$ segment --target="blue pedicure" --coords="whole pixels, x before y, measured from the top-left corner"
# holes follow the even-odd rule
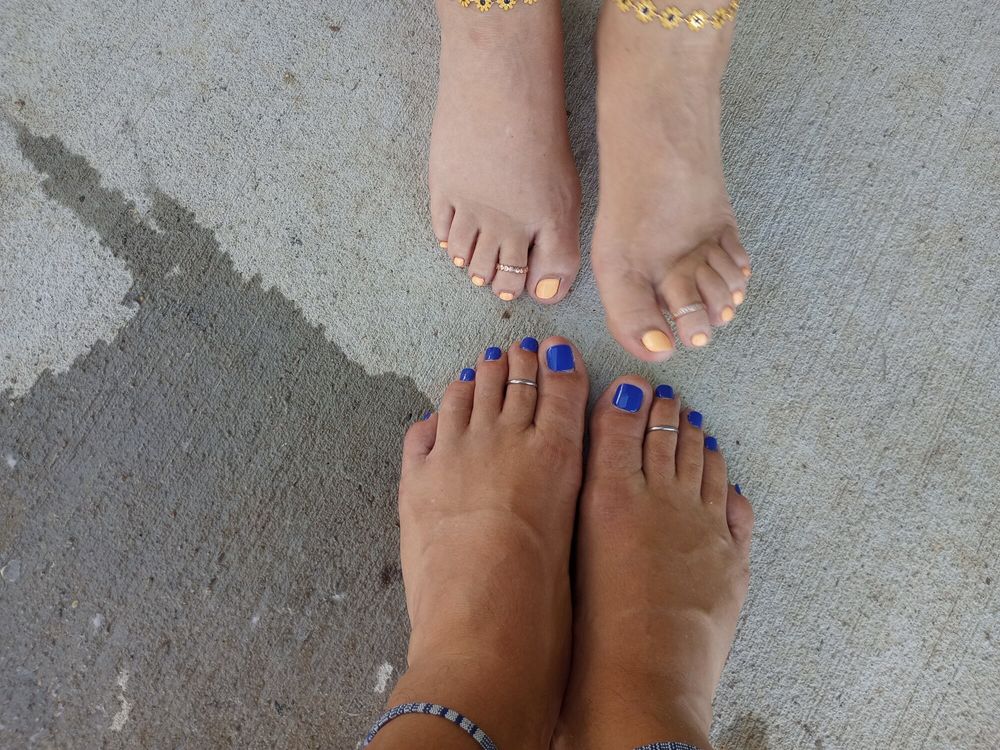
[[[691,411],[688,415],[688,420],[691,425],[698,428],[702,427],[703,420],[703,416],[700,412],[696,411]]]
[[[734,489],[737,493],[737,494],[741,495],[743,494],[739,485],[738,484],[734,484]]]
[[[494,361],[500,359],[502,355],[501,349],[497,347],[489,347],[485,352],[484,359],[487,361]]]
[[[668,385],[658,385],[655,391],[656,398],[663,399],[671,399],[674,397],[674,393],[672,387]]]
[[[555,372],[565,372],[574,370],[575,364],[573,352],[572,348],[568,345],[564,344],[550,346],[546,353],[546,358],[549,369]]]
[[[706,449],[713,451],[718,451],[718,443],[715,437],[711,436],[706,436],[704,442]]]
[[[529,336],[522,339],[520,343],[521,349],[527,351],[535,353],[539,350],[539,342],[534,338]]]
[[[467,382],[474,381],[476,376],[476,371],[472,368],[464,368],[460,373],[459,380]]]
[[[428,411],[424,412],[420,419],[422,420],[420,421],[425,421],[430,418],[430,417],[432,413],[431,411]]]
[[[643,392],[640,387],[627,383],[621,383],[616,390],[611,403],[617,408],[626,412],[635,413],[641,408],[643,401]]]

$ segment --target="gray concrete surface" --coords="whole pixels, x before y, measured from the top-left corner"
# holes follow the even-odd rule
[[[728,178],[755,268],[749,302],[706,352],[686,352],[662,367],[636,367],[608,337],[588,263],[565,305],[501,304],[440,262],[427,221],[424,179],[437,36],[427,3],[96,2],[43,4],[6,0],[0,12],[0,747],[354,747],[404,664],[405,616],[397,562],[393,491],[401,430],[483,346],[556,331],[575,338],[588,356],[595,390],[628,369],[671,384],[707,415],[757,513],[752,589],[719,696],[714,737],[719,748],[1000,748],[998,510],[1000,393],[997,259],[1000,248],[1000,6],[983,2],[862,4],[752,0],[744,5],[727,82],[724,133]],[[589,46],[596,2],[566,3],[568,87],[574,145],[585,188],[585,240],[594,209],[593,70]]]

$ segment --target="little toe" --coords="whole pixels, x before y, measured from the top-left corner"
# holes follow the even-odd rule
[[[428,411],[407,430],[403,443],[403,464],[404,472],[408,465],[423,459],[430,453],[435,444],[437,428],[437,416],[435,412]]]
[[[728,488],[727,469],[725,459],[719,447],[718,440],[714,436],[706,435],[704,439],[704,458],[701,491],[702,500],[708,505],[716,509],[721,513],[725,511]]]
[[[446,251],[452,264],[464,268],[471,260],[480,232],[479,224],[475,216],[469,211],[456,210],[448,235]]]
[[[656,295],[648,280],[632,271],[608,268],[597,274],[597,281],[606,311],[608,329],[626,351],[644,361],[662,361],[670,357],[674,350],[674,340],[662,312]]]
[[[658,385],[654,391],[644,445],[643,467],[647,477],[654,476],[666,477],[673,476],[676,470],[675,460],[679,426],[679,401],[670,385]]]
[[[663,297],[673,318],[681,340],[686,346],[698,348],[706,346],[711,339],[711,324],[707,311],[707,307],[699,292],[693,275],[686,273],[672,273],[663,284]]]
[[[438,412],[438,440],[447,441],[460,437],[468,427],[473,409],[476,373],[475,369],[466,367],[462,370],[456,379],[449,384],[442,399]]]
[[[589,385],[588,375],[581,354],[570,341],[561,337],[550,337],[541,343],[538,370],[538,391],[534,422],[538,429],[547,433],[561,435],[569,439],[580,441],[581,449],[585,422],[585,415]]]
[[[738,306],[745,300],[746,290],[746,279],[743,275],[740,268],[726,251],[719,245],[712,243],[706,247],[706,257],[709,264],[724,280],[731,294],[733,303]]]
[[[625,476],[643,472],[643,443],[649,415],[652,390],[647,382],[638,376],[626,376],[615,380],[595,404],[591,420],[591,470],[599,472],[606,467],[610,475]]]
[[[751,504],[736,487],[730,487],[727,494],[726,515],[729,528],[734,540],[744,548],[748,548],[750,543],[754,521],[754,514]]]
[[[501,242],[497,268],[492,281],[492,287],[495,294],[505,301],[510,301],[519,296],[525,287],[526,272],[529,254],[529,237],[512,236]]]
[[[517,344],[511,347],[508,353],[508,381],[529,381],[527,382],[507,382],[503,411],[504,417],[521,426],[525,426],[533,422],[537,400],[538,355],[539,345],[537,340],[529,336],[524,338]]]
[[[748,254],[740,240],[737,230],[733,227],[728,227],[722,234],[720,238],[720,243],[725,251],[730,255],[736,265],[740,268],[741,274],[744,278],[749,278],[751,274],[750,263],[750,259]]]
[[[579,269],[580,259],[579,234],[570,231],[542,230],[537,236],[529,254],[529,271],[526,281],[527,287],[534,299],[543,304],[554,304],[562,300],[568,293]]]
[[[710,322],[715,326],[721,326],[730,322],[735,316],[735,307],[733,302],[732,293],[723,278],[707,264],[702,264],[695,271],[697,288],[706,306]]]
[[[486,349],[481,357],[476,369],[474,404],[471,419],[471,423],[483,422],[492,423],[500,413],[503,407],[508,368],[507,357],[501,348],[492,345]]]
[[[682,481],[693,485],[697,488],[701,488],[704,462],[705,446],[705,437],[702,430],[703,416],[700,412],[694,410],[686,409],[681,413],[676,456],[676,467],[677,477]]]
[[[451,202],[439,194],[431,192],[431,216],[432,228],[441,248],[447,248],[451,225],[455,214],[455,210]]]

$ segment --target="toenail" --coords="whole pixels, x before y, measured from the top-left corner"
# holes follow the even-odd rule
[[[521,340],[520,345],[521,349],[527,351],[535,353],[538,351],[539,345],[538,341],[532,337],[526,337]]]
[[[708,342],[708,338],[707,334],[703,333],[697,333],[692,336],[691,341],[692,345],[696,347],[701,347],[705,346]]]
[[[727,306],[722,309],[720,316],[725,323],[731,321],[734,317],[735,313],[732,307]]]
[[[460,257],[455,257],[452,262],[457,267],[464,267],[465,263],[464,259]]]
[[[704,442],[706,450],[714,451],[718,451],[718,443],[716,438],[712,436],[706,436]]]
[[[575,366],[574,356],[572,347],[563,343],[549,347],[546,353],[546,359],[549,369],[555,372],[565,372],[574,370]]]
[[[636,413],[641,408],[643,401],[643,392],[641,388],[632,384],[626,383],[621,383],[616,390],[611,403],[618,409],[631,413]]]
[[[751,272],[749,268],[745,267],[741,269],[742,273],[745,278],[749,278],[751,276]]]
[[[742,491],[739,485],[738,484],[734,484],[734,490],[738,493],[736,494],[742,495]]]
[[[472,283],[476,286],[480,287],[484,286],[485,282],[484,278],[474,274],[471,278]]]
[[[499,360],[502,355],[501,349],[497,347],[490,347],[485,351],[484,358],[487,361],[492,361]]]
[[[560,279],[556,278],[547,278],[538,282],[535,289],[535,293],[538,298],[546,300],[553,298],[558,292],[560,285]]]
[[[703,420],[703,416],[700,412],[696,411],[690,411],[687,416],[689,423],[693,426],[699,428],[702,426]]]
[[[448,246],[448,242],[446,241],[443,241],[439,242],[439,247],[444,250],[447,250]]]
[[[502,292],[498,295],[501,300],[506,301],[510,301],[514,299],[514,294],[507,292]]]
[[[663,332],[655,329],[646,332],[641,339],[643,345],[648,351],[655,352],[663,352],[671,350],[673,347],[669,337]]]
[[[733,302],[738,306],[742,304],[745,300],[745,294],[741,291],[734,291],[732,295]]]
[[[472,368],[464,368],[460,373],[459,380],[463,381],[468,382],[474,381],[476,376],[476,371]]]
[[[430,417],[432,413],[433,412],[427,411],[420,417],[421,421],[425,421],[430,418]]]
[[[674,397],[674,393],[672,387],[664,384],[665,385],[658,385],[655,391],[656,398],[663,399],[671,399]]]

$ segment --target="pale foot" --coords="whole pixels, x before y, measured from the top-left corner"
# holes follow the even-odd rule
[[[597,32],[598,88],[597,102],[600,157],[600,195],[592,251],[593,265],[611,333],[628,352],[647,361],[667,359],[677,345],[663,314],[688,313],[678,316],[676,326],[683,345],[697,347],[708,345],[714,327],[728,323],[745,297],[750,272],[748,255],[740,243],[723,176],[720,146],[720,82],[728,60],[733,24],[693,32],[684,25],[667,30],[658,19],[644,24],[635,18],[635,11],[622,12],[616,3],[607,2],[602,9]]]
[[[558,0],[539,0],[533,4],[517,3],[507,11],[499,0],[492,0],[489,12],[478,12],[475,5],[464,7],[456,0],[437,0],[442,34],[438,99],[432,134],[429,174],[432,229],[454,265],[465,268],[473,285],[491,285],[494,294],[509,302],[525,290],[540,303],[557,303],[567,294],[579,268],[579,181],[569,144],[564,96],[562,29]],[[530,269],[525,275],[497,269],[497,264]]]
[[[438,703],[468,716],[502,748],[548,748],[564,690],[569,661],[571,624],[569,562],[576,504],[582,476],[582,449],[588,381],[581,357],[565,339],[551,338],[540,345],[528,338],[505,353],[493,347],[447,389],[438,413],[410,428],[405,441],[400,493],[401,563],[412,630],[408,653],[409,668],[392,693],[388,706],[414,702]],[[473,744],[445,720],[417,715],[392,720],[376,737],[371,748],[463,748]],[[537,380],[537,387],[506,382],[510,379]]]
[[[661,385],[658,398],[641,378],[630,377],[617,380],[599,400],[592,417],[590,457],[579,511],[574,592],[574,651],[572,671],[555,746],[559,750],[630,748],[657,742],[679,742],[708,750],[713,697],[734,636],[749,577],[748,557],[753,516],[749,503],[727,480],[725,461],[714,440],[701,430],[701,414],[682,410],[670,391]],[[666,431],[646,432],[651,425],[679,426],[679,434]]]

